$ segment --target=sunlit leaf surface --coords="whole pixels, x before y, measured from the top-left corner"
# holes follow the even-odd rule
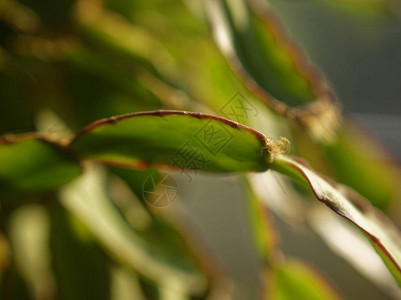
[[[155,111],[122,116],[101,120],[90,125],[78,134],[70,146],[82,158],[100,161],[118,165],[137,167],[156,165],[169,165],[181,169],[190,169],[198,171],[228,172],[247,171],[262,171],[267,169],[268,153],[265,147],[265,139],[262,134],[243,125],[218,117],[197,113],[170,111]]]

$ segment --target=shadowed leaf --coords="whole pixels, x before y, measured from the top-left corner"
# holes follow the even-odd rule
[[[10,136],[6,136],[0,137],[0,198],[10,197],[15,194],[34,192],[56,188],[68,182],[77,176],[82,172],[82,168],[75,158],[58,144],[49,141],[41,137],[33,135]]]
[[[51,208],[50,221],[50,244],[52,256],[52,263],[55,275],[55,279],[57,283],[58,299],[68,300],[79,299],[110,299],[110,271],[108,262],[105,259],[101,250],[96,244],[84,226],[75,219],[62,207],[57,204]]]

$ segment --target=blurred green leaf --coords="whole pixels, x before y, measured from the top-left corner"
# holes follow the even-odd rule
[[[267,274],[272,278],[268,281],[271,285],[267,288],[272,292],[264,299],[287,300],[291,300],[295,299],[300,300],[329,300],[342,299],[334,287],[320,274],[309,265],[294,260],[290,260],[284,262]]]
[[[399,182],[400,174],[399,166],[393,163],[393,159],[390,154],[385,151],[378,141],[376,141],[364,131],[348,121],[347,121],[339,132],[337,141],[325,147],[326,154],[333,170],[336,180],[345,184],[351,187],[368,199],[374,205],[382,209],[386,209],[391,208],[391,204],[401,198]]]
[[[62,207],[57,204],[53,204],[50,209],[50,242],[52,261],[57,287],[58,299],[68,300],[79,299],[110,299],[110,276],[109,263],[99,247],[95,243],[84,225],[77,220],[72,216]]]
[[[92,15],[88,18],[87,12],[83,11],[81,14],[80,26],[78,32],[84,38],[84,43],[95,48],[98,53],[102,53],[112,62],[120,62],[122,67],[131,66],[136,72],[140,67],[156,75],[163,73],[166,67],[172,63],[172,57],[166,50],[161,43],[144,28],[126,20],[120,15],[99,7],[96,15]]]
[[[82,173],[82,168],[77,160],[66,150],[58,144],[47,140],[43,137],[36,135],[7,135],[0,138],[0,198],[6,198],[16,194],[37,192],[56,188],[70,181]]]
[[[52,299],[55,295],[55,289],[50,261],[50,251],[48,242],[49,234],[49,216],[45,208],[38,204],[25,204],[17,207],[8,222],[8,230],[12,251],[13,258],[18,274],[20,274],[27,286],[29,293],[32,298],[45,299]]]
[[[149,112],[137,113],[104,119],[87,126],[72,142],[70,146],[79,156],[85,159],[100,161],[112,164],[135,167],[157,165],[170,165],[180,168],[186,168],[204,171],[225,172],[248,171],[262,171],[267,169],[268,153],[265,148],[265,139],[262,134],[243,125],[221,118],[199,113],[195,113],[175,111],[155,111]],[[185,167],[182,161],[182,154],[191,155],[196,165],[188,166],[188,160],[184,161]]]
[[[126,113],[141,110],[154,109],[161,108],[160,100],[137,80],[134,71],[130,72],[111,61],[90,48],[84,48],[82,47],[68,56],[65,62],[65,82],[69,90],[71,102],[71,106],[75,113],[75,117],[79,119],[80,126],[107,116]]]
[[[360,195],[345,186],[334,186],[315,173],[303,163],[288,156],[281,155],[277,155],[272,165],[272,169],[287,175],[292,179],[310,187],[317,199],[325,204],[337,214],[348,220],[359,228],[369,239],[390,270],[390,271],[401,286],[401,236],[399,231],[384,214],[374,208]]]
[[[270,27],[265,26],[262,21],[252,14],[246,3],[242,1],[209,1],[209,19],[212,25],[213,32],[215,39],[221,50],[234,67],[240,67],[262,88],[275,98],[291,106],[295,106],[314,101],[315,97],[312,91],[307,78],[303,75],[298,65],[294,64],[295,59],[293,51],[288,50],[284,47],[283,40],[278,34],[280,34],[271,22]]]
[[[211,24],[214,37],[221,51],[225,56],[246,87],[256,95],[274,111],[303,125],[316,140],[323,141],[330,141],[334,136],[340,120],[340,109],[333,99],[325,81],[307,62],[303,54],[289,38],[271,10],[263,2],[253,1],[247,3],[240,1],[205,1],[208,18]]]
[[[273,223],[271,212],[258,200],[249,183],[249,182],[244,179],[244,184],[247,191],[247,196],[246,203],[248,207],[249,222],[252,227],[252,232],[256,247],[260,258],[264,264],[269,265],[273,260],[273,262],[281,255],[279,245],[278,234]]]
[[[98,167],[89,170],[80,179],[69,185],[62,191],[61,196],[62,202],[80,221],[84,223],[100,243],[119,261],[133,269],[143,276],[150,279],[159,285],[169,287],[177,293],[184,295],[188,293],[202,294],[206,288],[206,280],[196,261],[191,255],[190,250],[178,235],[161,223],[153,223],[152,219],[144,212],[140,213],[138,206],[136,212],[135,224],[131,224],[109,196],[105,187],[105,178],[102,170]]]
[[[109,170],[120,178],[124,180],[124,181],[139,200],[143,203],[145,202],[144,195],[143,196],[144,188],[144,184],[148,178],[150,178],[153,174],[157,173],[157,170],[152,168],[146,169],[130,169],[117,167],[113,166],[108,166]]]
[[[343,125],[338,132],[337,139],[328,145],[314,144],[308,136],[299,128],[293,131],[294,135],[294,142],[297,155],[305,159],[319,172],[353,188],[366,198],[375,206],[383,210],[387,210],[391,213],[390,209],[401,197],[401,191],[399,185],[400,171],[398,165],[393,163],[395,159],[380,143],[367,133],[364,129],[359,127],[349,119],[345,117]]]

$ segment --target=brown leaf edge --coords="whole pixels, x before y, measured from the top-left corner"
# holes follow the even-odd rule
[[[383,259],[399,284],[401,284],[401,234],[398,228],[382,213],[370,205],[368,201],[359,194],[348,187],[333,182],[329,179],[324,179],[309,168],[302,160],[282,155],[277,155],[272,165],[272,168],[297,180],[305,180],[318,200],[322,202],[339,215],[348,220],[360,229],[370,240],[376,250]],[[327,190],[319,188],[319,183],[327,186]]]
[[[172,115],[178,115],[192,117],[196,119],[206,119],[218,121],[238,130],[245,130],[251,133],[260,141],[262,150],[261,155],[264,156],[269,156],[274,150],[271,145],[274,143],[274,139],[267,138],[260,132],[252,128],[234,121],[218,116],[197,112],[174,110],[156,110],[152,111],[136,112],[102,119],[94,122],[85,127],[80,131],[76,135],[67,146],[70,147],[85,134],[100,126],[114,124],[122,120],[142,116],[153,116],[162,117]],[[123,167],[144,169],[150,167],[173,168],[173,167],[163,164],[141,162],[133,164],[111,162],[101,159],[103,160],[95,160],[104,163]]]
[[[337,102],[333,93],[330,89],[324,76],[314,67],[309,62],[306,55],[290,36],[280,20],[264,2],[257,0],[248,1],[251,12],[262,21],[266,28],[273,36],[277,44],[285,51],[292,61],[294,71],[307,80],[312,94],[315,96],[316,100],[308,104],[292,107],[275,98],[267,91],[261,87],[243,67],[238,57],[231,51],[227,51],[221,47],[216,43],[231,67],[244,84],[247,89],[254,94],[266,105],[276,113],[294,121],[301,126],[307,129],[312,138],[315,140],[329,143],[336,138],[336,131],[340,128],[342,120],[342,106]]]

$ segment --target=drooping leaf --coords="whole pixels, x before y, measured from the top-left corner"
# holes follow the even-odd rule
[[[17,194],[29,193],[56,188],[68,182],[77,176],[82,172],[82,168],[74,156],[61,146],[42,137],[35,135],[7,135],[0,138],[0,197],[5,198]]]
[[[119,116],[101,120],[88,126],[72,141],[70,146],[81,158],[105,162],[112,164],[136,167],[140,166],[167,165],[182,169],[190,169],[197,171],[230,172],[247,171],[262,171],[267,169],[268,163],[268,151],[264,148],[266,144],[265,137],[260,133],[241,124],[219,117],[198,113],[174,111],[152,111]]]
[[[337,139],[328,145],[314,144],[308,136],[299,128],[293,131],[294,135],[294,142],[297,155],[307,160],[318,172],[330,177],[354,189],[371,202],[375,206],[383,210],[387,210],[391,215],[391,207],[401,199],[401,190],[399,184],[399,180],[401,172],[398,165],[394,163],[396,159],[373,137],[368,134],[364,129],[357,126],[348,118],[344,118],[343,126],[338,130]]]
[[[306,127],[314,138],[325,141],[332,139],[339,124],[340,116],[340,111],[331,94],[324,79],[319,76],[307,63],[302,54],[289,39],[281,25],[271,11],[261,3],[256,1],[250,1],[249,4],[241,1],[222,1],[205,1],[208,18],[211,24],[214,37],[221,51],[248,88],[271,108],[278,113],[296,121]]]
[[[380,143],[362,129],[356,126],[349,120],[345,119],[344,125],[338,132],[338,139],[331,144],[324,147],[324,150],[333,172],[336,181],[343,183],[357,191],[377,207],[384,210],[391,209],[391,206],[401,199],[401,190],[399,184],[399,179],[401,175],[401,171],[398,164],[394,163],[395,159]]]
[[[325,204],[336,213],[348,220],[358,227],[369,239],[399,284],[401,284],[401,236],[399,230],[379,211],[373,208],[364,198],[348,188],[341,186],[334,186],[328,182],[302,163],[290,157],[282,155],[277,155],[272,165],[272,168],[291,177],[293,179],[301,183],[309,185],[317,199]]]
[[[401,298],[401,288],[388,269],[369,241],[364,235],[362,235],[356,226],[332,212],[322,205],[315,205],[309,212],[308,217],[309,223],[316,232],[333,252],[349,263],[353,268],[377,287],[385,294],[395,299]]]
[[[323,299],[328,300],[343,299],[338,292],[326,279],[323,275],[318,273],[314,268],[304,263],[293,260],[288,260],[276,267],[270,272],[267,274],[272,278],[268,278],[270,286],[266,287],[270,291],[265,299],[286,300],[298,299],[301,300],[319,300]]]
[[[219,172],[248,171],[262,171],[270,167],[275,170],[291,176],[302,183],[308,183],[317,198],[326,204],[337,213],[350,221],[360,228],[370,239],[397,279],[400,275],[401,265],[401,240],[397,229],[365,201],[350,199],[343,195],[334,187],[302,164],[282,154],[283,144],[268,139],[261,134],[246,127],[225,119],[204,114],[173,111],[159,111],[139,113],[101,120],[85,128],[71,143],[71,148],[84,159],[88,159],[134,167],[140,165],[145,166],[162,164],[177,167],[175,160],[170,158],[178,153],[194,154],[189,150],[205,155],[210,165],[196,170]],[[229,133],[233,135],[232,144],[229,143],[213,156],[209,152],[212,148],[207,144],[203,144],[198,135],[206,125],[219,126],[220,133],[227,129]],[[192,142],[191,146],[181,153],[179,145],[184,145]],[[190,169],[192,165],[182,165],[181,169]],[[154,136],[163,131],[162,138]]]
[[[271,11],[260,5],[260,1],[250,1],[248,6],[238,1],[225,2],[214,1],[212,6],[216,9],[210,11],[210,18],[217,42],[233,67],[252,91],[268,104],[272,107],[266,91],[277,100],[285,102],[286,96],[285,90],[273,80],[283,79],[282,86],[295,86],[290,83],[289,75],[300,78],[307,82],[305,91],[299,94],[305,102],[312,101],[317,109],[311,115],[294,113],[287,115],[290,119],[297,115],[303,123],[307,124],[312,132],[308,132],[312,139],[305,137],[305,126],[293,126],[292,130],[301,132],[302,137],[295,132],[296,145],[303,144],[303,150],[299,155],[305,157],[317,168],[321,168],[326,174],[354,188],[375,205],[383,209],[390,206],[391,202],[399,198],[399,190],[396,177],[397,168],[389,162],[383,162],[389,157],[382,150],[367,138],[363,131],[353,129],[348,119],[343,121],[343,128],[339,126],[340,117],[338,109],[332,109],[320,100],[325,98],[332,99],[330,92],[325,83],[305,62],[300,51],[288,39],[280,23]],[[288,75],[275,76],[272,81],[269,75],[274,68],[270,65],[281,65],[281,72]],[[287,64],[283,64],[283,59],[270,55],[273,50],[287,58]],[[268,84],[274,85],[280,93],[273,93]],[[259,74],[249,66],[260,70]],[[319,141],[331,141],[327,145]],[[337,132],[334,136],[334,126]],[[311,93],[314,97],[308,98]],[[364,147],[369,147],[365,152]],[[312,116],[316,113],[317,118]],[[332,125],[327,125],[333,121]]]

